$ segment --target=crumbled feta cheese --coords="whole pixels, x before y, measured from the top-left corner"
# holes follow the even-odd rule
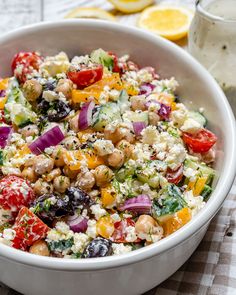
[[[175,170],[183,163],[186,157],[186,151],[182,144],[176,144],[170,149],[165,160],[165,161],[170,168],[170,169]]]
[[[175,124],[177,124],[178,127],[181,127],[184,123],[185,121],[188,117],[188,111],[184,104],[180,103],[177,103],[176,106],[176,110],[172,111],[171,114],[171,118]]]
[[[196,180],[196,177],[199,172],[198,171],[191,168],[186,168],[188,169],[184,169],[183,174],[185,177],[190,178],[188,179],[192,182]]]
[[[188,118],[188,119],[184,121],[184,123],[180,129],[181,129],[181,131],[193,134],[197,133],[202,127],[200,123],[195,120],[191,118]]]
[[[89,242],[89,238],[86,234],[82,233],[75,233],[74,236],[74,244],[71,248],[71,249],[73,252],[74,253],[79,253],[83,252],[83,251]]]
[[[3,234],[3,238],[10,241],[14,239],[16,235],[16,234],[15,230],[8,228],[6,229],[4,229]]]
[[[113,243],[112,246],[113,251],[113,255],[119,255],[131,252],[132,251],[132,247],[128,245],[126,247],[123,243],[115,244],[117,243]]]
[[[144,129],[143,129],[141,133],[142,137],[142,141],[143,143],[151,145],[155,144],[158,140],[159,133],[155,126],[149,126]]]
[[[115,101],[117,101],[120,95],[120,91],[119,91],[115,89],[111,89],[109,92],[109,96],[110,100]]]
[[[151,82],[153,80],[153,76],[152,75],[147,69],[144,68],[140,70],[137,73],[137,78],[140,84],[143,83]]]
[[[101,208],[100,204],[94,204],[96,205],[92,205],[90,208],[93,215],[94,213],[96,220],[97,220],[101,218],[103,216],[107,214],[106,210],[102,208]]]
[[[114,146],[111,140],[110,140],[99,139],[95,141],[93,145],[94,148],[97,152],[99,156],[104,156],[110,154],[114,151]]]
[[[49,155],[51,155],[53,153],[54,149],[54,147],[49,147],[45,149],[44,152]]]
[[[57,222],[55,226],[56,230],[61,233],[63,234],[67,234],[70,229],[68,225],[64,222]]]
[[[191,190],[184,192],[183,196],[185,201],[187,202],[188,206],[192,211],[192,216],[194,216],[204,207],[205,203],[202,196],[194,196],[192,190]]]
[[[70,65],[68,57],[65,52],[60,52],[60,53],[54,56],[50,56],[46,57],[44,61],[40,66],[40,71],[48,73],[48,75],[53,77],[60,73],[67,72],[67,69],[68,71]]]
[[[11,167],[7,166],[3,165],[5,166],[2,166],[2,171],[3,175],[7,175],[11,174],[14,175],[21,176],[21,170],[18,168]]]
[[[45,90],[45,92],[44,90],[42,96],[46,101],[51,102],[57,100],[58,100],[59,96],[57,95],[59,94],[54,91],[49,90]]]
[[[174,92],[179,85],[177,81],[176,81],[174,77],[173,77],[169,79],[157,80],[153,80],[152,83],[157,87],[153,90],[156,92],[160,92],[158,93],[165,91],[170,92]]]
[[[134,149],[132,154],[133,154],[134,159],[145,160],[150,160],[150,156],[151,158],[152,153],[151,149],[150,149],[148,144],[146,144],[138,143],[134,145]]]
[[[132,226],[128,226],[125,230],[126,235],[127,233],[126,240],[128,242],[133,242],[137,240],[137,235],[135,229],[136,228]]]
[[[95,239],[97,235],[96,226],[96,220],[90,220],[92,219],[88,220],[88,227],[86,231],[86,234],[90,237],[94,239],[94,237]]]
[[[113,213],[115,214],[110,215],[111,219],[115,222],[117,222],[121,221],[121,219],[118,213]]]

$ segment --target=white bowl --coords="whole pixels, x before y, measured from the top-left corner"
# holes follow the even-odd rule
[[[19,51],[39,51],[46,55],[54,54],[63,50],[71,56],[90,52],[94,49],[100,47],[114,52],[120,55],[129,53],[134,61],[143,66],[149,65],[154,66],[163,77],[176,77],[180,84],[179,95],[188,106],[194,109],[204,107],[206,115],[209,121],[209,126],[218,136],[216,168],[218,172],[218,179],[215,183],[215,189],[208,203],[194,219],[175,233],[157,243],[125,255],[93,259],[76,260],[42,257],[19,251],[0,244],[0,281],[22,293],[31,295],[70,294],[100,294],[104,295],[109,294],[117,295],[122,294],[139,294],[159,284],[177,270],[190,256],[196,248],[203,237],[209,223],[221,206],[229,191],[235,175],[236,152],[235,123],[233,115],[226,98],[217,84],[204,68],[183,50],[172,43],[148,33],[137,29],[107,22],[87,20],[69,20],[59,22],[38,24],[20,29],[7,34],[0,38],[0,77],[10,75],[10,63],[14,54]]]

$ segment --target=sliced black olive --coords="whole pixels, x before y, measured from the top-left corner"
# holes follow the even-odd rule
[[[97,237],[99,238],[96,238],[88,244],[84,251],[82,255],[82,258],[88,258],[103,257],[112,255],[112,242],[109,240],[103,238]]]
[[[88,194],[79,188],[75,187],[71,187],[69,188],[68,188],[65,194],[70,200],[74,209],[76,210],[78,208],[82,206],[88,208],[86,207],[90,207],[94,203]]]
[[[63,119],[70,113],[71,109],[69,105],[64,102],[60,100],[56,100],[58,101],[53,102],[53,106],[50,106],[49,110],[47,112],[47,117],[50,122],[57,122],[62,120]]]

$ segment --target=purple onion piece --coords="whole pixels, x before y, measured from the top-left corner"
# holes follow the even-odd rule
[[[84,104],[81,109],[79,116],[79,128],[80,130],[84,130],[88,128],[91,124],[92,120],[92,113],[95,106],[94,100]]]
[[[1,126],[0,129],[0,146],[1,148],[5,148],[5,146],[6,146],[12,132],[12,127],[8,126]]]
[[[0,90],[0,97],[5,97],[6,95],[6,90]]]
[[[166,105],[162,103],[160,105],[160,109],[158,110],[158,114],[161,118],[166,120],[169,119],[171,111],[171,107]]]
[[[29,145],[29,150],[30,148],[31,152],[37,155],[41,154],[45,149],[49,147],[58,145],[65,137],[61,130],[59,126],[56,126],[54,127],[43,134],[34,141]]]
[[[75,215],[69,217],[67,223],[72,231],[75,232],[80,233],[80,232],[84,233],[87,229],[88,225],[88,219],[82,216],[78,216],[77,214],[73,214]]]
[[[140,90],[139,94],[142,95],[147,95],[152,94],[150,93],[154,90],[155,86],[150,83],[144,83],[140,86]]]
[[[133,125],[134,132],[136,136],[140,136],[140,135],[142,131],[142,130],[146,128],[146,123],[144,122],[134,122],[132,123]]]
[[[139,196],[132,198],[129,199],[125,201],[124,205],[119,208],[119,210],[124,211],[126,210],[138,213],[150,213],[151,208],[152,204],[149,196],[147,195],[139,195]]]

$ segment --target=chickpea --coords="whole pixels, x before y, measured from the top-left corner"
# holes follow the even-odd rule
[[[18,130],[22,135],[22,136],[26,138],[26,137],[38,135],[39,133],[39,131],[37,125],[31,124],[33,125],[29,125],[23,128]]]
[[[24,83],[23,88],[23,92],[26,99],[32,102],[39,98],[42,92],[42,85],[36,80],[28,80]]]
[[[101,165],[97,167],[96,168],[94,171],[94,176],[96,181],[96,185],[99,186],[106,186],[106,184],[110,182],[113,177],[113,172],[110,168],[105,165]]]
[[[110,140],[114,143],[116,143],[122,139],[123,138],[123,134],[121,133],[119,128],[118,127],[114,129],[114,130],[110,128],[109,124],[105,127],[104,132],[104,138],[108,140]]]
[[[69,177],[65,176],[59,176],[55,177],[53,181],[53,185],[55,190],[60,193],[64,193],[65,192],[68,187],[69,189],[70,183],[70,181]]]
[[[33,157],[30,157],[25,161],[24,166],[26,167],[30,167],[34,165],[35,159],[36,156],[31,156]]]
[[[37,180],[34,185],[33,189],[36,195],[38,195],[49,194],[53,192],[53,185],[45,181],[41,178]]]
[[[132,96],[130,100],[131,104],[131,107],[133,111],[138,110],[140,110],[145,111],[146,109],[145,102],[146,104],[146,99],[144,95],[139,95],[135,96]]]
[[[78,132],[79,130],[79,114],[77,114],[72,118],[70,120],[70,127],[74,132]]]
[[[37,179],[38,178],[37,175],[32,167],[25,167],[22,172],[22,176],[31,182],[33,182],[34,183]]]
[[[122,127],[120,128],[120,132],[122,135],[122,139],[124,139],[130,143],[136,142],[135,141],[135,134],[132,132],[134,131],[132,131],[126,127]]]
[[[34,163],[33,168],[37,174],[41,175],[47,173],[49,173],[53,168],[54,164],[54,160],[48,156],[46,156],[42,154],[43,155],[38,155],[38,156],[34,158]]]
[[[122,166],[124,162],[124,154],[121,150],[117,149],[114,149],[113,153],[109,155],[107,159],[108,161],[108,165],[114,167],[114,168],[118,168]]]
[[[71,179],[75,179],[77,176],[79,172],[78,170],[71,170],[68,166],[64,166],[63,171],[63,173]]]
[[[157,221],[156,223],[155,219],[148,215],[140,215],[135,225],[135,229],[138,235],[147,234],[148,234],[152,233],[154,228],[158,226]]]
[[[153,112],[149,112],[148,114],[149,124],[155,126],[157,125],[160,120],[160,117],[157,113]]]
[[[39,241],[34,242],[34,244],[30,247],[29,252],[36,255],[47,256],[51,255],[50,254],[48,247],[46,242],[42,240],[37,240]]]
[[[54,169],[46,175],[44,177],[44,175],[42,176],[45,181],[50,182],[56,177],[61,175],[61,171],[60,168],[55,168],[57,169]]]
[[[55,89],[55,91],[59,93],[59,92],[63,93],[66,98],[69,99],[71,98],[71,95],[73,87],[73,82],[71,80],[67,79],[60,79]]]
[[[133,145],[131,145],[128,141],[124,140],[122,140],[118,142],[116,146],[119,150],[123,151],[124,155],[126,159],[130,158],[133,152]]]
[[[53,157],[55,166],[60,167],[64,166],[65,164],[64,160],[63,155],[64,154],[66,150],[61,146],[56,146],[52,154],[52,159]]]
[[[75,150],[79,148],[80,142],[78,138],[74,136],[69,136],[65,138],[63,142],[64,145],[67,150]]]
[[[95,179],[93,173],[89,171],[88,171],[84,173],[79,173],[77,176],[76,186],[79,186],[82,190],[89,191],[92,189],[95,184]]]

